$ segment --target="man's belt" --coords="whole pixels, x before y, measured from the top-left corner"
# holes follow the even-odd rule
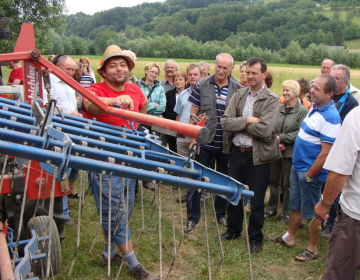
[[[252,146],[247,147],[245,146],[235,146],[236,149],[241,151],[242,152],[252,152]]]

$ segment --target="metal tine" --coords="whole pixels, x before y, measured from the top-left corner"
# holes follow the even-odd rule
[[[50,203],[49,210],[48,229],[48,233],[51,233],[53,229],[52,230],[53,224],[52,222],[53,218],[54,205],[55,189],[55,181],[57,177],[58,171],[58,167],[54,164],[54,168],[52,181],[50,193]],[[51,238],[50,237],[48,243],[47,258],[47,262],[46,277],[48,277],[50,272],[51,258],[51,251],[52,246],[51,242]],[[45,237],[48,235],[47,233],[43,236]],[[53,272],[52,274],[52,279],[53,277]]]
[[[253,280],[253,276],[252,263],[251,259],[250,244],[248,232],[247,218],[245,208],[245,197],[243,197],[242,200],[243,204],[244,220],[244,226],[246,230],[245,231],[246,235],[247,247],[249,263],[249,267],[250,279]]]
[[[110,173],[109,176],[109,196],[108,200],[109,205],[108,214],[108,241],[108,251],[110,254],[111,250],[111,213],[112,215],[111,206],[111,198],[112,192],[111,194],[112,186],[112,173]],[[110,256],[107,260],[107,276],[109,280],[111,276],[111,259]]]
[[[210,252],[209,243],[208,230],[207,215],[206,206],[206,202],[205,195],[204,196],[203,202],[204,212],[204,216],[205,234],[205,238],[206,246],[207,256],[208,274],[208,279],[210,280],[212,279],[211,270],[211,265]],[[204,190],[202,193],[205,194],[205,192]]]
[[[99,225],[98,229],[95,234],[93,240],[92,244],[90,248],[90,252],[92,252],[93,249],[98,236],[99,236],[99,234],[102,230],[102,178],[103,174],[101,173],[99,173],[99,199],[100,197],[99,204]]]
[[[2,170],[1,171],[0,186],[0,193],[1,195],[3,183],[4,179],[5,171],[8,159],[8,155],[5,155],[3,166]]]
[[[48,186],[49,173],[47,171],[46,174],[45,186],[43,190],[42,206],[43,209],[45,204],[45,199]]]
[[[129,218],[129,214],[128,216],[129,210],[129,193],[130,183],[129,179],[126,179],[127,183],[126,184],[127,191],[126,200],[125,202],[125,179],[123,176],[121,179],[121,199],[119,199],[119,202],[122,201],[123,203],[123,210],[119,220],[117,222],[114,232],[114,234],[117,230],[121,220],[125,212],[126,218],[126,227],[125,240],[126,238],[125,245],[125,255],[129,254],[128,253],[128,242]],[[118,279],[120,275],[123,266],[123,262],[122,262],[118,270],[116,277],[116,279]],[[117,213],[119,212],[119,208],[117,206]],[[117,205],[120,206],[120,203]]]
[[[181,232],[181,236],[177,249],[178,250],[174,249],[174,251],[175,253],[172,261],[170,265],[170,267],[168,273],[166,277],[166,279],[169,279],[170,274],[175,263],[176,259],[178,255],[178,253],[184,237],[184,230],[183,221],[182,208],[182,204],[181,199],[179,199],[179,212],[180,218]],[[178,192],[179,198],[181,198],[181,193],[180,188],[178,188]],[[173,201],[172,199],[171,197],[171,201]]]
[[[40,200],[41,192],[43,184],[43,180],[42,176],[43,174],[43,170],[41,167],[40,174],[39,189],[37,198],[34,212],[33,217],[34,218],[35,218],[39,204]]]
[[[220,245],[221,259],[218,265],[215,270],[214,275],[213,277],[215,278],[222,265],[224,261],[224,250],[221,238],[220,239],[220,235],[219,224],[216,222],[217,235],[219,242]],[[211,199],[211,203],[215,220],[217,220],[216,216],[216,212],[215,207],[213,195],[211,193],[210,197]]]
[[[142,181],[138,181],[140,191],[141,207],[141,212],[142,226],[142,230],[140,235],[137,241],[137,246],[136,253],[137,255],[139,251],[141,246],[143,235],[144,237],[145,231],[145,226],[144,209],[144,200],[143,187],[143,183]]]
[[[21,208],[20,213],[19,225],[17,234],[15,250],[14,249],[13,271],[15,267],[15,262],[18,251],[18,246],[20,239],[22,228],[23,219],[25,207],[27,191],[29,182],[29,177],[31,165],[31,160],[29,160],[28,163],[28,167],[26,179],[24,189],[22,200]]]
[[[86,176],[86,175],[82,169],[80,172],[79,192],[81,194],[79,195],[78,212],[77,232],[77,241],[76,248],[74,254],[74,255],[69,271],[68,276],[71,276],[72,271],[75,263],[80,245],[80,229],[82,212],[83,202],[82,204],[83,196],[83,191],[85,188],[85,180],[84,176]]]
[[[158,220],[159,238],[159,264],[160,280],[164,279],[162,277],[162,213],[161,200],[161,196],[160,183],[159,181],[158,186],[155,191],[156,192],[157,190],[158,196]]]

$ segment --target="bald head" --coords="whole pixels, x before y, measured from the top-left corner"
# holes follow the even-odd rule
[[[77,66],[76,62],[70,57],[68,56],[64,56],[60,57],[56,65],[64,72],[71,77],[73,77]]]
[[[324,74],[330,74],[332,68],[335,64],[336,63],[332,60],[330,59],[325,59],[322,61],[321,68],[321,72],[322,76]]]

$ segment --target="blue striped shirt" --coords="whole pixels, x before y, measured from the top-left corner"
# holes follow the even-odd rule
[[[341,120],[338,112],[334,105],[333,100],[331,102],[321,107],[313,109],[302,122],[300,130],[294,144],[293,159],[293,165],[296,171],[307,171],[313,164],[321,151],[321,143],[328,143],[333,144],[341,128]],[[323,169],[318,175],[320,181],[325,181],[327,176],[328,170]]]
[[[221,88],[216,84],[214,76],[210,77],[210,83],[214,84],[215,90],[216,102],[217,124],[217,129],[214,138],[212,142],[208,144],[201,144],[201,147],[209,150],[216,151],[221,151],[223,147],[223,132],[220,120],[224,113],[226,108],[225,108],[229,85],[226,85]],[[195,87],[190,96],[189,100],[194,106],[199,107],[201,106],[200,101],[200,94],[199,82]]]

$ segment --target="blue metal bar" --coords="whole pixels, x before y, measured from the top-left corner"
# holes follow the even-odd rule
[[[24,257],[20,259],[19,263],[16,266],[14,272],[15,279],[18,280],[26,279],[27,276],[31,270],[31,261],[34,260],[34,256],[36,255],[38,248],[38,244],[35,230],[31,230],[31,235],[32,235],[30,240],[27,240],[27,244],[24,248]],[[38,259],[45,258],[47,254],[40,254],[35,258]],[[35,278],[30,278],[33,279],[38,279],[37,277]]]
[[[171,175],[158,173],[150,171],[142,170],[122,165],[112,164],[87,158],[83,158],[75,156],[67,156],[62,153],[58,153],[40,149],[33,147],[26,146],[0,141],[0,149],[3,153],[15,156],[38,161],[49,164],[55,164],[60,167],[59,172],[63,169],[70,168],[78,169],[80,168],[88,171],[100,173],[104,171],[108,173],[112,172],[116,176],[150,181],[153,180],[174,186],[190,189],[202,189],[212,193],[215,193],[226,197],[230,203],[237,204],[242,193],[247,196],[252,196],[252,192],[247,192],[243,190],[243,185],[230,177],[226,176],[212,170],[211,173],[218,174],[219,176],[214,182],[221,178],[222,180],[222,185],[191,180],[185,180],[181,177],[176,177]],[[224,185],[224,178],[228,178],[228,183]],[[67,159],[69,165],[64,165]]]

